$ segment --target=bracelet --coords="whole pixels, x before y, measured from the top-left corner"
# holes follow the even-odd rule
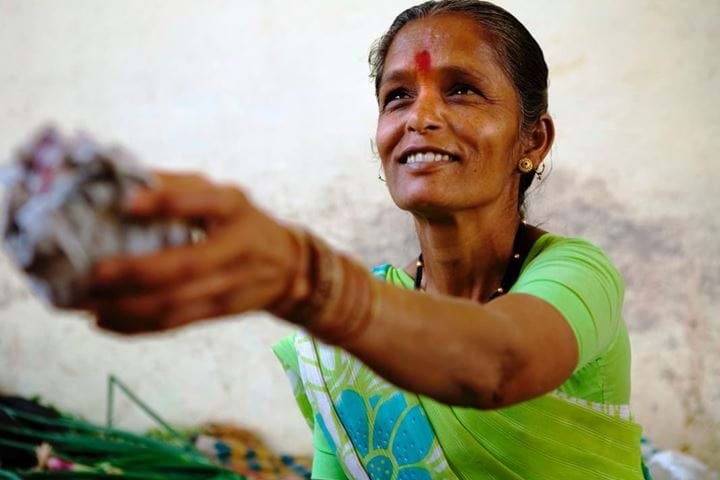
[[[381,307],[381,282],[368,273],[367,269],[343,256],[345,271],[344,291],[342,295],[344,311],[336,313],[331,319],[333,323],[329,329],[327,323],[324,328],[325,332],[321,336],[336,345],[347,346],[364,332],[371,322],[377,317]]]
[[[313,335],[328,343],[339,345],[345,345],[360,335],[377,315],[380,309],[380,283],[362,266],[343,255],[335,253],[325,242],[306,231],[290,228],[300,248],[298,267],[284,298],[267,310],[306,329]]]
[[[297,266],[288,287],[280,299],[266,308],[270,312],[302,327],[307,327],[313,318],[317,317],[320,312],[331,307],[331,303],[336,303],[340,294],[338,290],[342,283],[342,271],[339,257],[332,252],[326,244],[308,232],[299,228],[287,227],[299,248]]]
[[[291,236],[295,244],[298,253],[294,271],[291,276],[289,283],[281,297],[266,307],[266,310],[275,315],[282,318],[286,318],[296,305],[308,296],[311,289],[309,271],[310,266],[309,255],[310,252],[307,246],[307,234],[304,230],[290,226],[286,226],[287,231]]]

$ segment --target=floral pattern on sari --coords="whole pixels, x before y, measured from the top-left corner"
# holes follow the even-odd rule
[[[451,480],[456,478],[450,469],[429,421],[416,396],[402,391],[385,381],[344,350],[314,342],[327,398],[331,399],[333,412],[324,412],[320,419],[323,432],[327,432],[329,442],[342,457],[342,452],[354,451],[370,480],[429,480],[434,478]],[[335,423],[334,427],[346,434],[333,436],[327,427],[328,418]]]

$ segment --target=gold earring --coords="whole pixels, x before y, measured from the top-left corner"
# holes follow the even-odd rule
[[[532,171],[534,167],[532,162],[529,158],[525,157],[519,161],[518,168],[518,170],[524,174],[528,173]]]

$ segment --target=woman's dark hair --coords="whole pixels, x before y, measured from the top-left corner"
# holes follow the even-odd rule
[[[369,57],[371,72],[370,76],[375,82],[376,96],[384,72],[385,60],[391,45],[397,34],[405,25],[414,20],[441,14],[458,14],[465,15],[474,20],[489,37],[501,66],[514,85],[519,97],[520,109],[522,120],[521,130],[526,133],[548,109],[547,87],[548,83],[548,70],[542,50],[531,34],[518,19],[502,8],[486,1],[474,0],[440,0],[438,1],[427,1],[404,11],[395,18],[388,31],[373,45]],[[522,175],[520,182],[518,204],[519,210],[523,211],[526,191],[532,183],[535,175],[533,171]]]

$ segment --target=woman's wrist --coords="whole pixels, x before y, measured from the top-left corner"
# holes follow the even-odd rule
[[[290,228],[298,248],[297,260],[289,284],[283,297],[268,308],[270,312],[302,327],[325,342],[343,346],[358,337],[377,314],[380,300],[379,283],[366,269],[346,256],[334,252],[325,242],[304,230]]]
[[[357,339],[377,316],[381,300],[378,280],[374,279],[365,267],[355,262],[346,256],[332,253],[338,260],[338,275],[334,277],[331,292],[326,301],[310,320],[306,327],[310,333],[326,342],[345,347]]]
[[[312,262],[309,256],[311,252],[308,246],[307,232],[300,228],[292,226],[284,226],[291,238],[294,249],[288,256],[288,266],[285,285],[279,297],[264,309],[277,316],[289,320],[288,316],[300,305],[306,302],[311,292],[312,275],[311,270]]]

